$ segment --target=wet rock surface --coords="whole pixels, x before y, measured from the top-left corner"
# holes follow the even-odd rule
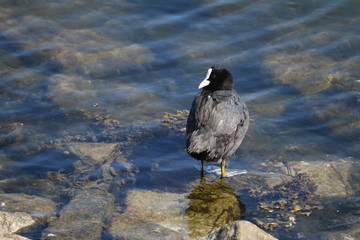
[[[76,143],[69,143],[63,146],[63,147],[68,148],[69,151],[74,154],[78,156],[83,162],[83,163],[91,165],[92,164],[98,164],[103,162],[115,149],[115,147],[119,144],[115,143],[91,143],[83,142],[85,143],[78,142],[74,142]]]
[[[35,223],[35,222],[32,217],[28,214],[24,212],[6,212],[0,211],[0,238],[4,240],[26,240],[30,238],[23,237],[14,233],[18,231],[23,228],[31,225]]]
[[[254,224],[250,222],[242,220],[243,221],[238,221],[231,223],[230,223],[219,229],[210,233],[209,235],[203,238],[200,239],[204,240],[230,239],[243,240],[274,240],[278,239],[260,229]]]
[[[168,240],[177,239],[186,239],[182,234],[178,232],[178,229],[174,230],[165,226],[161,224],[154,223],[151,221],[147,221],[147,219],[143,220],[137,216],[128,215],[124,214],[114,214],[111,226],[109,230],[109,234],[115,239],[145,239],[143,238],[150,239],[164,239]]]
[[[19,193],[4,193],[0,195],[0,210],[8,212],[24,212],[29,214],[36,219],[37,218],[49,218],[55,216],[56,212],[56,203],[48,199],[36,196]]]
[[[187,194],[179,194],[175,193],[159,192],[143,190],[132,190],[127,193],[125,204],[127,206],[124,214],[122,218],[128,216],[132,219],[138,219],[138,221],[143,222],[150,223],[150,225],[156,224],[164,227],[168,229],[177,230],[182,230],[186,229],[186,220],[185,211],[187,207],[189,200],[186,198]],[[110,231],[115,231],[113,224]]]
[[[90,189],[88,190],[80,190],[75,193],[75,195],[68,204],[63,207],[59,213],[59,217],[51,222],[47,228],[43,231],[42,236],[43,239],[62,239],[66,238],[79,239],[100,239],[104,227],[109,223],[114,207],[114,196],[107,192],[100,190]]]
[[[360,186],[359,182],[353,180],[359,176],[356,176],[356,172],[359,170],[359,166],[349,159],[338,159],[334,161],[318,161],[306,162],[302,161],[298,162],[291,162],[287,165],[291,167],[290,171],[293,173],[300,174],[307,174],[311,180],[316,186],[316,190],[315,193],[319,195],[323,198],[330,197],[337,197],[353,195],[357,193]]]

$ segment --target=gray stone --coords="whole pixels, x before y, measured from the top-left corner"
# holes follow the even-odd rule
[[[149,222],[156,223],[166,226],[167,228],[174,229],[185,228],[186,222],[185,211],[188,205],[189,200],[187,198],[187,194],[180,194],[174,193],[160,192],[141,190],[133,190],[128,192],[126,200],[127,209],[126,212],[136,216],[139,218]]]
[[[3,240],[11,239],[14,240],[24,240],[28,239],[28,238],[20,236],[21,235],[12,234],[23,228],[31,225],[35,223],[35,222],[32,218],[28,213],[20,212],[8,212],[0,211],[0,238]]]
[[[187,218],[185,214],[185,211],[188,206],[187,194],[167,193],[142,190],[132,190],[128,192],[126,199],[126,204],[127,208],[123,214],[118,214],[114,216],[109,232],[115,239],[127,239],[128,237],[131,239],[142,239],[146,236],[149,236],[149,239],[181,239],[187,235]]]
[[[61,223],[56,220],[56,224],[51,224],[49,228],[45,230],[42,234],[42,239],[70,239],[74,240],[76,239],[80,240],[84,239],[95,240],[101,239],[102,228],[103,226],[101,222],[81,221],[73,221],[69,219]]]
[[[70,203],[64,206],[60,213],[59,218],[51,222],[50,223],[48,228],[43,231],[42,236],[43,239],[100,239],[103,227],[104,227],[109,223],[114,207],[114,196],[107,192],[95,189],[89,189],[87,190],[80,190],[76,192]]]
[[[242,220],[230,223],[223,227],[219,229],[214,231],[207,236],[203,238],[200,239],[204,240],[236,240],[274,240],[278,239],[262,230],[254,224],[250,222]]]
[[[115,214],[113,218],[109,232],[113,239],[136,239],[143,240],[141,239],[156,240],[158,239],[171,240],[185,239],[181,234],[175,231],[155,223],[147,222],[142,220],[137,217],[132,216],[129,214]]]

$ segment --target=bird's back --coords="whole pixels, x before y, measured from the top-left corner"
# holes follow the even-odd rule
[[[234,153],[241,143],[248,128],[249,122],[249,114],[244,101],[240,97],[234,90],[221,90],[213,92],[203,90],[194,99],[187,122],[187,150],[190,155],[199,160],[216,161],[227,158]]]

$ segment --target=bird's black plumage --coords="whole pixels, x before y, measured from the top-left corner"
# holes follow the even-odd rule
[[[220,67],[213,67],[208,70],[208,74],[204,80],[198,87],[204,89],[197,94],[193,101],[187,122],[186,133],[186,147],[189,154],[196,159],[204,161],[212,161],[221,162],[223,167],[226,159],[236,151],[243,140],[247,131],[249,124],[249,114],[245,103],[239,95],[233,89],[233,77],[229,71]]]

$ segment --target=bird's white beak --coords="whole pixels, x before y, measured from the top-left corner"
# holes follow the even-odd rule
[[[198,89],[204,88],[205,87],[209,85],[210,83],[210,81],[206,79],[204,79],[200,84],[198,87]]]
[[[200,84],[198,88],[199,89],[203,88],[209,85],[210,83],[210,81],[208,80],[210,76],[213,69],[211,68],[209,68],[207,74],[205,78]]]

